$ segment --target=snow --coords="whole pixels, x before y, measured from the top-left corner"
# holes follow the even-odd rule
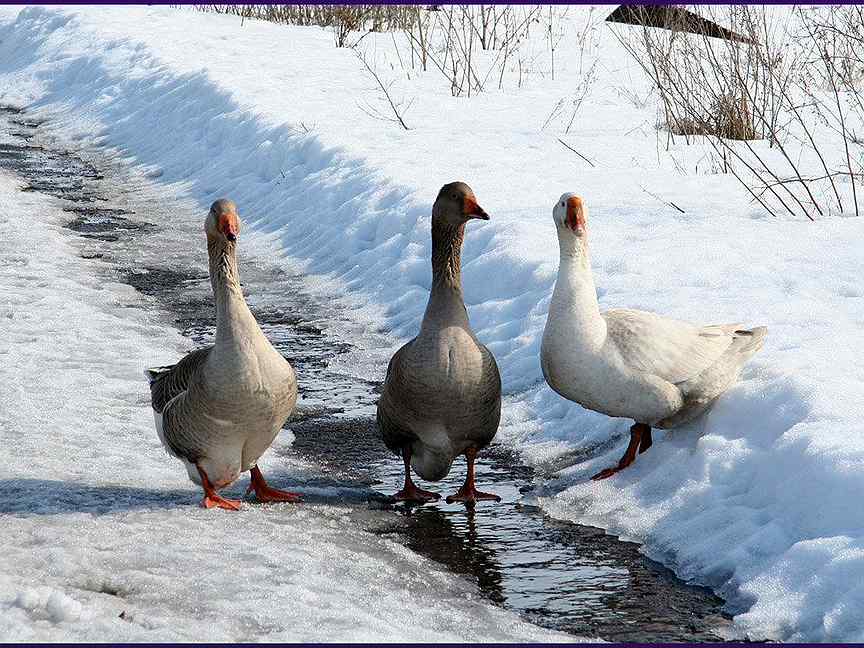
[[[155,358],[177,357],[189,344],[128,285],[107,282],[92,265],[100,261],[83,259],[60,227],[68,218],[53,200],[34,192],[22,193],[20,181],[4,172],[0,174],[0,225],[4,233],[4,251],[0,253],[2,397],[0,440],[5,450],[0,476],[0,544],[0,636],[14,641],[242,641],[267,640],[316,641],[466,641],[572,640],[521,621],[517,616],[484,602],[472,583],[445,572],[388,537],[360,530],[349,505],[249,506],[240,514],[227,516],[195,507],[199,494],[162,450],[156,438],[141,369]],[[290,446],[291,434],[281,435],[277,445]],[[287,466],[295,475],[303,466]]]
[[[716,174],[698,161],[700,152],[679,144],[667,154],[658,143],[650,90],[603,24],[588,25],[598,75],[569,135],[559,124],[540,130],[555,103],[582,81],[573,38],[561,42],[553,81],[539,54],[521,89],[512,84],[469,98],[454,98],[437,71],[404,73],[395,66],[390,35],[369,35],[362,46],[401,97],[415,99],[405,117],[411,131],[368,116],[363,103],[379,101],[373,83],[352,51],[334,48],[331,34],[317,28],[294,28],[161,7],[31,9],[7,11],[0,37],[0,102],[31,106],[85,141],[116,147],[160,183],[177,183],[202,206],[221,194],[237,201],[248,228],[280,244],[284,252],[371,305],[377,324],[404,339],[415,334],[429,292],[429,209],[440,184],[457,179],[469,181],[492,221],[470,225],[463,256],[466,301],[475,331],[497,356],[507,396],[499,439],[516,447],[540,472],[534,499],[552,515],[597,525],[643,543],[645,552],[671,566],[683,578],[710,585],[728,598],[738,629],[754,639],[864,641],[864,512],[857,498],[864,485],[864,370],[858,360],[864,336],[864,291],[860,283],[862,222],[835,216],[814,222],[768,217],[730,176]],[[543,384],[537,357],[559,254],[550,209],[563,191],[579,192],[589,205],[593,267],[603,308],[630,306],[703,323],[730,322],[769,326],[768,343],[706,417],[679,430],[656,435],[654,447],[620,476],[596,484],[586,478],[619,457],[630,422],[608,419],[562,400]],[[119,365],[110,363],[110,339],[99,357],[119,394],[108,418],[132,436],[152,436],[137,379],[158,333],[143,323],[126,323],[120,339],[140,341]],[[92,532],[73,509],[53,516],[101,546],[104,574],[124,573],[107,551],[115,541],[130,549],[129,533],[107,540],[113,524],[188,524],[188,536],[211,528],[205,513],[183,507],[168,512],[114,511]],[[105,457],[85,457],[91,439],[57,435],[18,437],[9,475],[34,470],[27,457],[75,451],[82,461],[42,466],[48,492],[58,496],[58,474],[90,483]],[[56,580],[53,589],[23,590],[21,580],[2,587],[12,619],[27,615],[81,625],[94,593],[78,609]],[[149,627],[167,634],[198,564],[174,537],[157,555],[179,561],[169,601]],[[322,523],[315,533],[338,546],[338,512],[304,509],[289,521],[268,510],[255,511],[257,541],[267,546],[279,524],[300,526],[307,515]],[[37,372],[31,368],[35,389],[60,389],[70,398],[65,421],[85,413],[88,373]],[[157,470],[164,458],[135,457],[107,448],[130,489],[141,488],[141,474],[169,489],[176,477]],[[401,576],[389,560],[417,561],[378,539],[348,570],[373,570],[391,584]],[[270,624],[255,593],[239,586],[224,595],[250,594],[233,620],[213,629],[226,638],[248,623]],[[423,612],[422,599],[403,616],[414,615],[432,637],[466,637]],[[295,542],[321,570],[334,558],[297,534],[280,534],[280,542]],[[115,316],[105,303],[124,288],[91,289],[98,328]],[[51,533],[26,516],[11,518],[30,543],[51,543]],[[402,636],[405,626],[397,615],[370,628],[368,636]],[[364,606],[345,602],[368,595],[361,588],[344,591],[344,618],[358,618]],[[137,585],[147,597],[172,582],[164,571]],[[292,638],[313,637],[315,620],[291,619]],[[29,353],[40,350],[36,328],[12,338]],[[34,412],[33,430],[65,425],[50,412]],[[38,574],[47,564],[23,551],[13,559]],[[75,558],[50,548],[50,563],[72,570]],[[595,20],[604,13],[572,10],[572,21]],[[597,163],[592,167],[561,145],[559,138]],[[48,321],[43,331],[56,336],[65,329]],[[4,426],[24,415],[5,412]]]

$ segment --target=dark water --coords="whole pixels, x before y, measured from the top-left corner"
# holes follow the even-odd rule
[[[367,330],[342,335],[352,324],[326,300],[313,297],[304,278],[272,262],[254,259],[241,262],[241,277],[252,308],[267,335],[296,368],[302,393],[297,415],[288,424],[297,440],[283,455],[315,465],[314,477],[273,474],[274,485],[316,493],[352,507],[355,522],[371,531],[398,539],[411,549],[476,582],[482,595],[542,626],[607,640],[632,642],[717,641],[728,634],[730,623],[722,611],[723,601],[707,589],[687,585],[662,566],[640,555],[636,544],[620,541],[594,528],[552,520],[535,507],[522,503],[522,492],[531,486],[533,473],[502,445],[489,448],[478,463],[479,486],[503,496],[502,504],[480,503],[475,510],[439,503],[416,507],[393,503],[384,494],[398,490],[402,479],[402,461],[389,454],[375,433],[374,406],[389,347],[383,337]],[[118,162],[101,151],[68,152],[40,135],[40,124],[22,112],[0,108],[0,167],[16,171],[27,183],[23,191],[40,191],[64,200],[69,217],[67,227],[88,243],[81,256],[105,260],[104,272],[127,283],[157,302],[177,327],[198,345],[210,342],[215,322],[205,259],[179,254],[144,254],[140,251],[168,244],[159,214],[189,206],[153,204],[151,196],[135,197],[146,190],[129,179]],[[444,495],[456,491],[464,477],[464,463],[458,462],[450,477],[438,484],[422,484]],[[203,255],[204,246],[187,243],[187,249]],[[200,228],[187,233],[200,238]]]

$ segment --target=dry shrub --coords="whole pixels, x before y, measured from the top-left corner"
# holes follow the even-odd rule
[[[280,5],[256,4],[202,4],[194,6],[197,10],[239,16],[243,18],[256,19],[282,24],[305,26],[318,26],[332,29],[337,47],[353,46],[356,42],[350,43],[351,34],[362,32],[398,31],[415,22],[419,7],[411,5],[325,5],[304,4]]]
[[[712,99],[713,103],[707,111],[701,112],[696,116],[690,115],[681,115],[679,111],[667,111],[670,121],[657,125],[668,130],[673,134],[681,136],[714,136],[731,140],[753,140],[758,139],[753,124],[753,120],[746,96],[733,97],[729,95],[722,95]]]
[[[554,78],[556,45],[564,36],[560,23],[568,10],[550,6],[527,5],[283,5],[208,4],[194,6],[199,10],[302,26],[315,25],[332,29],[337,47],[355,47],[367,33],[391,31],[404,33],[411,48],[410,64],[413,69],[416,60],[425,72],[430,64],[446,78],[453,96],[473,96],[496,82],[499,88],[503,87],[506,70],[518,71],[518,85],[522,83],[524,62],[520,49],[535,26],[548,32],[552,73]]]
[[[650,27],[618,28],[612,30],[658,89],[661,113],[659,124],[671,136],[683,136],[687,143],[707,141],[729,171],[761,206],[774,216],[782,212],[811,219],[833,213],[853,213],[860,216],[856,186],[862,179],[860,133],[853,124],[864,127],[861,81],[864,76],[864,10],[860,7],[822,7],[798,11],[796,20],[772,18],[762,6],[740,5],[699,9],[703,14],[742,37],[737,40],[717,38],[708,33],[687,34],[685,25],[667,30]],[[844,180],[850,186],[852,201],[840,184]]]
[[[452,96],[470,96],[484,90],[491,81],[497,81],[498,88],[502,87],[505,72],[518,54],[532,27],[540,21],[542,6],[448,5],[433,11],[418,12],[413,23],[404,31],[412,50],[412,62],[416,56],[425,71],[430,63],[448,79]],[[487,52],[492,55],[480,56],[480,52]]]

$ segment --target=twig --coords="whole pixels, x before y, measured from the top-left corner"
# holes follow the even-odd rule
[[[664,199],[650,191],[637,181],[637,186],[645,193],[659,201],[672,207],[681,213],[686,215],[686,211],[673,202]]]
[[[686,211],[673,202],[664,199],[650,191],[637,181],[636,180],[636,185],[645,193],[659,201],[675,209],[684,215]],[[574,148],[559,138],[557,138],[558,142],[586,162],[592,167],[596,168],[596,165],[590,159],[583,155]]]
[[[396,119],[390,121],[397,121],[406,131],[410,130],[400,114],[397,106],[391,97],[388,87],[384,85],[379,76],[368,63],[363,55],[360,51],[355,50],[356,57],[361,61],[365,68],[375,80],[377,84],[387,101],[394,114]]]
[[[592,167],[597,167],[590,159],[583,155],[574,148],[566,143],[561,139],[557,138],[558,142],[562,144],[566,148],[574,153],[586,162]]]

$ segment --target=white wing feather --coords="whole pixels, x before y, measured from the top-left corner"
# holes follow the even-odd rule
[[[735,330],[741,326],[736,324],[698,327],[687,322],[662,317],[653,313],[627,309],[613,309],[602,314],[607,323],[608,339],[614,346],[624,364],[633,370],[654,375],[674,384],[680,384],[695,377],[712,365],[728,350],[735,337]]]

